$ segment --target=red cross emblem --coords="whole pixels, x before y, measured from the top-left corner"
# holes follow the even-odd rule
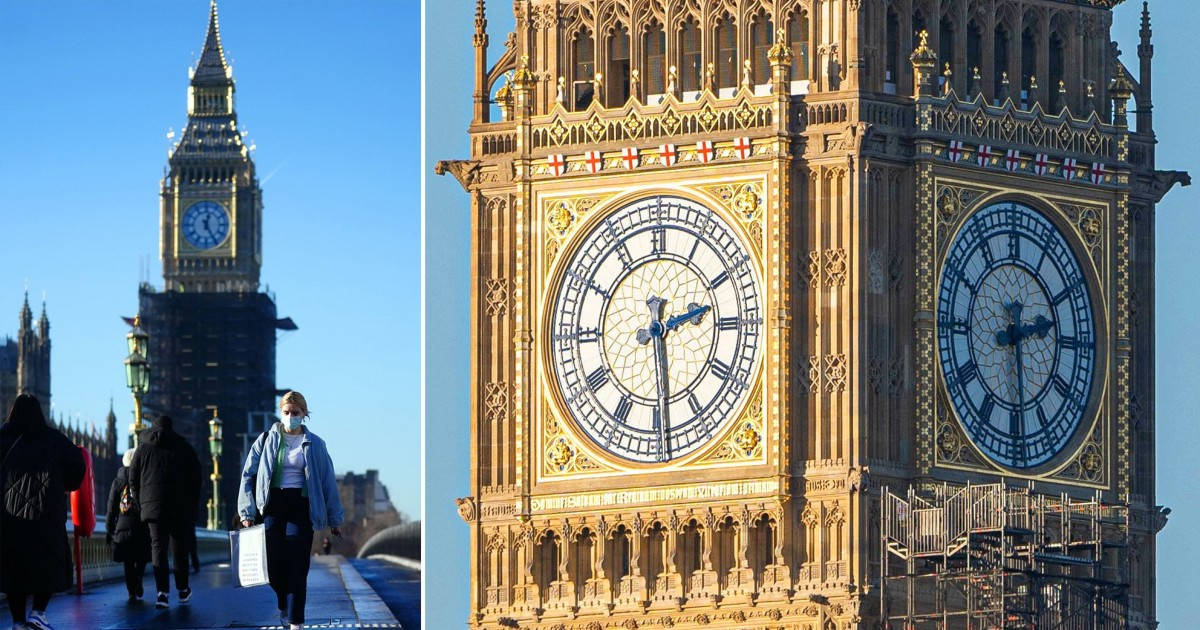
[[[603,161],[600,152],[595,150],[586,151],[585,158],[585,162],[590,173],[594,174],[600,171],[603,166]]]
[[[562,154],[552,154],[548,156],[548,163],[554,176],[560,176],[566,171],[566,160]]]
[[[1075,158],[1064,158],[1062,170],[1064,179],[1070,180],[1074,179],[1077,162]]]
[[[697,154],[698,158],[701,163],[708,163],[713,157],[713,151],[712,142],[708,140],[697,141],[696,146]]]
[[[745,159],[749,157],[751,152],[751,140],[747,137],[739,137],[734,139],[734,148],[740,159]]]
[[[1049,165],[1048,156],[1042,153],[1037,153],[1034,164],[1034,173],[1040,176],[1046,174]]]
[[[676,163],[678,155],[674,144],[664,144],[659,147],[662,163],[665,166],[671,166]]]
[[[963,148],[963,141],[953,140],[948,143],[948,157],[953,162],[957,162],[962,158]]]
[[[981,166],[987,166],[989,161],[993,156],[991,147],[987,145],[978,145],[977,163]]]
[[[638,166],[639,160],[639,153],[637,148],[631,147],[622,148],[622,158],[624,165],[627,170],[632,170]]]
[[[1015,171],[1019,168],[1020,155],[1020,151],[1015,149],[1010,149],[1006,151],[1006,167],[1008,171]]]
[[[1101,163],[1093,163],[1091,171],[1091,180],[1093,184],[1099,184],[1103,183],[1106,171],[1105,169],[1105,165]]]

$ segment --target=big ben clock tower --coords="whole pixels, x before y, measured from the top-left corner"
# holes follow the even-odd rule
[[[1154,628],[1154,537],[1166,520],[1153,495],[1153,206],[1185,173],[1155,170],[1149,11],[1145,6],[1136,74],[1108,42],[1114,0],[743,0],[657,1],[524,0],[513,3],[516,27],[500,59],[489,66],[484,2],[476,4],[474,115],[470,159],[439,163],[472,195],[471,493],[458,506],[471,531],[470,627],[593,630],[609,628]]]
[[[276,331],[297,329],[291,318],[278,318],[274,296],[259,287],[262,258],[263,203],[255,166],[242,136],[234,108],[234,81],[221,44],[216,1],[210,3],[203,53],[189,75],[187,124],[170,154],[167,172],[160,185],[160,255],[163,266],[163,285],[160,290],[144,282],[139,288],[139,321],[148,334],[152,380],[143,404],[150,414],[168,414],[174,418],[176,430],[189,440],[198,453],[208,452],[209,421],[215,417],[223,418],[226,444],[221,462],[226,471],[235,470],[244,457],[242,435],[257,436],[272,418],[275,408]],[[236,494],[237,475],[223,474],[223,497]],[[227,522],[233,507],[224,501],[228,514],[215,514],[218,524]],[[210,458],[200,458],[209,467]]]

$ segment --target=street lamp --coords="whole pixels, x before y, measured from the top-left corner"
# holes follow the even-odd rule
[[[213,462],[213,471],[210,477],[213,484],[213,494],[208,503],[208,529],[213,530],[220,529],[221,506],[219,484],[221,477],[219,470],[219,460],[223,452],[223,445],[222,422],[218,417],[216,408],[213,408],[213,418],[209,421],[210,434],[209,439],[209,447]]]
[[[141,398],[148,392],[151,368],[147,358],[148,334],[141,328],[140,315],[134,317],[132,330],[126,335],[129,354],[124,363],[127,386],[130,390],[134,400],[135,408],[135,422],[130,426],[133,447],[137,447],[139,434],[145,427],[142,420]]]

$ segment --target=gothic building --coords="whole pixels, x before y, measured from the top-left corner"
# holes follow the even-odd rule
[[[49,323],[44,303],[35,329],[27,292],[19,316],[19,326],[16,340],[6,337],[0,348],[0,407],[6,416],[17,394],[28,393],[35,395],[42,404],[45,417],[50,419],[50,365],[51,345],[49,333]]]
[[[1147,6],[1135,61],[1119,53],[1109,35],[1116,0],[518,0],[503,54],[491,64],[483,0],[476,5],[470,157],[437,165],[460,181],[471,199],[471,495],[458,501],[470,529],[470,626],[584,630],[643,627],[808,629],[1030,627],[1155,628],[1155,537],[1167,519],[1154,494],[1154,205],[1188,174],[1156,169],[1151,80],[1154,49]]]
[[[259,289],[262,258],[263,204],[257,174],[235,110],[235,85],[221,43],[216,1],[211,4],[202,54],[189,76],[187,124],[170,153],[167,172],[160,187],[160,255],[163,265],[163,287],[160,291],[145,283],[139,287],[139,316],[149,339],[151,386],[143,404],[149,416],[165,413],[174,417],[176,429],[189,440],[211,473],[208,422],[217,412],[224,422],[223,495],[226,512],[221,521],[233,517],[237,470],[244,457],[246,442],[259,434],[275,414],[275,366],[276,329],[296,329],[289,318],[278,319],[273,295]],[[205,482],[205,501],[211,494],[211,485]]]

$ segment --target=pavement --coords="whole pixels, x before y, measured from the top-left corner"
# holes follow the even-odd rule
[[[200,573],[191,575],[192,598],[188,604],[179,604],[176,592],[172,590],[170,608],[163,610],[154,608],[154,585],[149,566],[145,582],[145,598],[136,602],[127,602],[127,593],[122,580],[88,586],[83,595],[57,594],[51,599],[47,613],[48,622],[57,630],[180,630],[234,628],[268,630],[281,628],[273,592],[269,586],[238,588],[228,564],[204,566]],[[376,566],[380,561],[349,561],[343,556],[313,556],[309,575],[305,628],[360,628],[383,629],[419,628],[419,573],[396,567]],[[355,563],[359,564],[402,615],[415,619],[417,624],[402,626],[391,608],[356,568]],[[5,605],[0,627],[11,619]]]

